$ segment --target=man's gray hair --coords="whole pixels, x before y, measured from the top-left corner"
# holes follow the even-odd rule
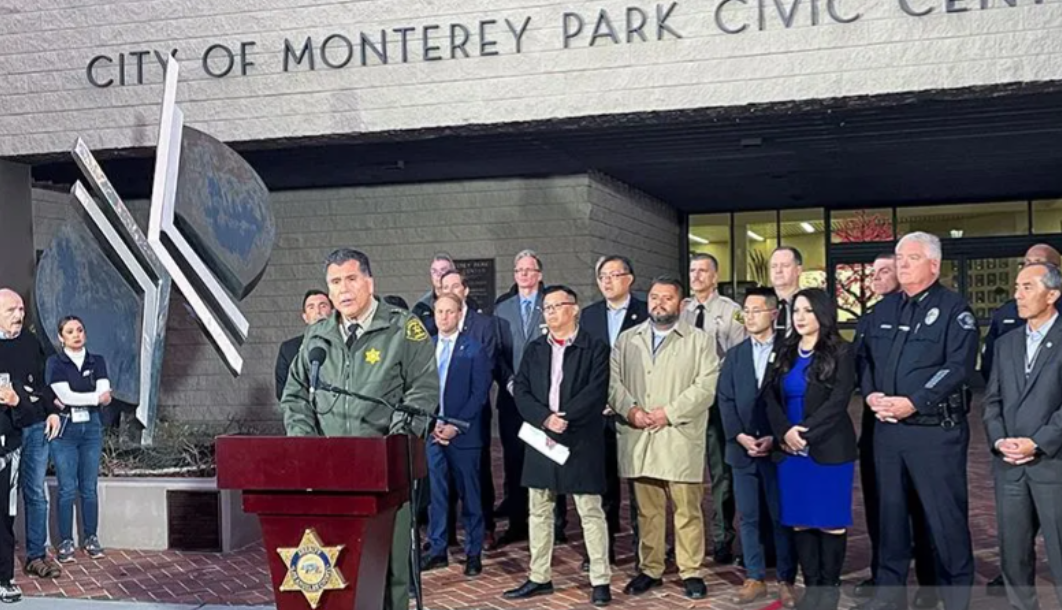
[[[524,249],[517,253],[514,259],[514,269],[521,259],[529,257],[535,260],[539,272],[543,271],[543,266],[541,260],[535,251],[530,249]]]
[[[368,277],[372,277],[371,265],[368,256],[361,251],[349,248],[340,248],[329,254],[325,260],[325,272],[332,265],[340,266],[350,261],[358,261],[361,273]]]
[[[438,252],[433,256],[432,263],[439,261],[444,261],[449,263],[452,267],[456,267],[452,257],[448,253],[444,252]]]
[[[1040,279],[1041,284],[1048,290],[1055,290],[1062,291],[1062,271],[1056,266],[1050,263],[1038,262],[1028,264],[1023,267],[1026,269],[1036,267],[1042,267],[1046,270],[1044,274]]]
[[[941,240],[936,236],[925,232],[917,231],[904,235],[898,242],[896,248],[897,253],[904,243],[909,241],[918,243],[925,247],[927,258],[938,261],[942,260],[942,253]]]

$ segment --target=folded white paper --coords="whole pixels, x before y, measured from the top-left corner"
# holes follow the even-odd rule
[[[521,427],[518,434],[519,438],[528,445],[544,455],[548,458],[560,465],[564,465],[571,454],[568,447],[559,443],[553,442],[544,431],[531,426],[525,422]]]

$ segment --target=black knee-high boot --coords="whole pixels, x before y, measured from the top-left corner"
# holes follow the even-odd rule
[[[846,553],[847,537],[847,532],[836,534],[821,532],[820,540],[821,572],[821,583],[818,610],[837,610],[840,598],[841,577]]]
[[[821,545],[820,539],[823,535],[821,531],[814,529],[794,531],[793,540],[799,566],[803,575],[805,590],[803,597],[797,606],[798,610],[818,610],[822,576],[822,568]]]

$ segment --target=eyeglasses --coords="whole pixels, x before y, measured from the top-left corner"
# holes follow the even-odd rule
[[[514,273],[519,275],[539,273],[539,269],[535,268],[514,268]]]
[[[563,302],[550,305],[543,306],[542,308],[545,313],[552,313],[560,310],[564,306],[574,305],[577,303],[571,302]]]
[[[597,279],[601,281],[612,281],[617,280],[622,277],[630,275],[630,273],[622,272],[612,272],[610,273],[602,273],[597,276]]]
[[[743,309],[743,314],[750,317],[753,316],[757,316],[763,314],[772,312],[777,310],[775,309],[760,309]]]

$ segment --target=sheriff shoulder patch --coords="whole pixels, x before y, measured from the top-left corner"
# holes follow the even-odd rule
[[[427,331],[419,319],[415,317],[411,317],[406,323],[405,328],[405,335],[407,340],[418,342],[422,342],[428,340],[429,336]]]
[[[744,324],[745,322],[742,311],[740,310],[735,310],[733,317],[734,321],[740,324]]]

